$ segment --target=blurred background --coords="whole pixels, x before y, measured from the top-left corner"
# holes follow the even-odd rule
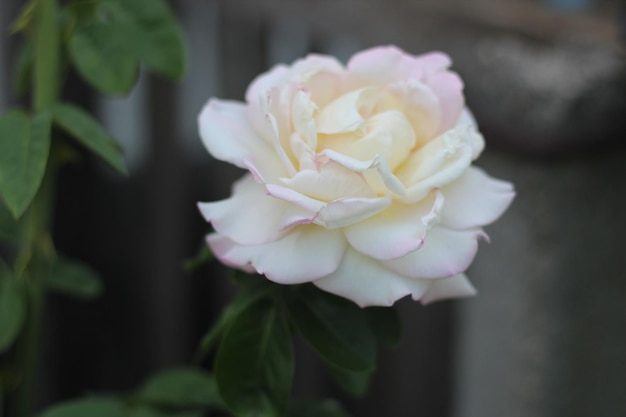
[[[212,159],[203,149],[197,136],[196,117],[209,96],[241,100],[253,76],[279,62],[289,62],[310,52],[329,53],[345,61],[352,53],[369,46],[393,43],[413,54],[442,49],[449,54],[466,84],[467,102],[475,114],[489,146],[477,163],[494,176],[514,182],[518,193],[512,207],[499,222],[487,228],[492,244],[483,243],[469,274],[480,294],[473,299],[441,302],[425,307],[405,299],[398,303],[404,324],[404,339],[396,351],[380,351],[379,369],[368,396],[356,401],[345,398],[355,417],[431,416],[436,417],[626,417],[626,5],[616,0],[180,0],[170,3],[180,18],[189,48],[187,76],[179,85],[146,74],[128,97],[105,99],[89,90],[74,73],[66,80],[64,96],[92,110],[123,147],[131,175],[122,178],[93,158],[67,167],[60,174],[53,240],[62,254],[86,261],[101,272],[107,291],[97,302],[87,304],[51,294],[48,301],[38,402],[42,405],[91,392],[119,392],[135,388],[149,373],[167,366],[190,363],[196,344],[232,295],[226,269],[214,262],[190,274],[183,272],[182,261],[195,255],[208,229],[194,203],[228,197],[231,184],[242,172]],[[17,44],[7,31],[23,1],[0,1],[0,111],[20,102],[12,87]],[[295,394],[310,397],[340,395],[303,345],[298,352]]]

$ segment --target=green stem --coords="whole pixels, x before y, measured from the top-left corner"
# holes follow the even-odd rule
[[[16,271],[25,282],[27,299],[27,319],[16,346],[15,353],[16,369],[19,374],[19,382],[16,390],[8,394],[6,400],[9,417],[28,417],[32,416],[33,396],[39,352],[44,295],[43,276],[46,262],[50,255],[49,234],[56,173],[56,149],[53,142],[44,178],[36,196],[21,222],[22,226],[20,247],[15,266]],[[56,101],[59,92],[60,56],[60,43],[57,16],[58,0],[37,0],[34,12],[33,31],[35,51],[35,58],[33,76],[33,105],[35,113],[43,111]]]
[[[57,0],[38,0],[35,12],[35,26],[34,30],[35,52],[34,85],[34,108],[37,113],[55,102],[59,91],[59,82],[60,60],[59,54],[60,42],[59,31],[57,19]]]
[[[9,400],[9,417],[28,417],[32,416],[33,397],[39,352],[44,299],[44,289],[43,276],[47,261],[51,255],[48,237],[54,196],[55,174],[57,168],[55,154],[53,149],[43,181],[37,194],[23,220],[24,225],[23,244],[20,255],[16,263],[19,267],[20,260],[25,259],[25,270],[20,274],[25,283],[27,302],[27,313],[25,325],[16,345],[16,368],[19,373],[19,385]],[[20,256],[25,253],[24,259]]]

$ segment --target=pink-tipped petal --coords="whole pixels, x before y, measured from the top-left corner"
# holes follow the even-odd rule
[[[339,268],[331,275],[312,282],[318,287],[328,292],[350,299],[362,307],[371,306],[391,306],[399,299],[410,294],[418,300],[428,288],[429,283],[426,281],[412,280],[385,268],[377,261],[348,248]]]
[[[215,253],[223,262],[229,265],[236,265],[243,269],[246,265],[251,265],[257,273],[262,274],[272,281],[283,284],[296,284],[308,282],[329,275],[337,269],[343,257],[347,244],[341,233],[337,231],[329,231],[314,225],[297,227],[280,239],[276,241],[260,245],[252,245],[248,246],[232,244],[230,247],[218,241],[229,250],[224,251],[215,242],[215,237],[208,241],[220,251]]]
[[[444,132],[455,127],[464,107],[465,103],[463,92],[463,82],[457,74],[448,71],[434,73],[428,78],[427,83],[438,98],[441,110],[442,118],[439,133]]]
[[[438,209],[435,196],[417,205],[405,205],[396,203],[377,215],[358,223],[348,226],[344,230],[349,243],[356,250],[375,259],[388,260],[402,257],[421,248],[429,227],[428,221],[431,215]]]
[[[376,47],[362,51],[352,56],[347,65],[348,72],[354,77],[360,78],[385,84],[391,80],[406,78],[410,75],[414,58],[406,54],[401,50],[394,46],[387,46],[383,47]]]
[[[241,246],[224,236],[213,232],[206,237],[206,241],[214,255],[224,264],[231,267],[242,270],[248,273],[253,273],[256,271],[249,262],[249,259],[244,254],[237,250]]]
[[[427,76],[434,73],[448,69],[451,66],[452,62],[450,58],[447,54],[440,52],[436,51],[416,56],[413,64],[415,68],[418,68]]]
[[[386,267],[400,274],[414,278],[427,279],[438,279],[452,276],[464,272],[474,259],[478,246],[477,239],[484,234],[479,229],[463,230],[454,230],[435,225],[427,234],[422,248],[401,258],[384,261],[381,261]]]
[[[371,160],[362,161],[340,153],[330,149],[327,149],[319,154],[333,161],[352,171],[364,174],[367,180],[376,192],[383,193],[385,188],[394,193],[400,195],[405,195],[405,189],[403,183],[392,173],[384,159],[378,156]],[[375,170],[375,178],[370,178],[370,170]]]
[[[464,229],[483,226],[491,223],[501,216],[511,203],[515,195],[512,184],[507,182],[495,179],[489,176],[482,169],[471,167],[460,178],[442,189],[446,201],[441,216],[442,223],[449,227],[457,229]]]
[[[284,221],[283,217],[287,204],[283,201],[266,195],[264,185],[256,182],[249,173],[236,182],[233,187],[233,192],[231,198],[209,203],[199,203],[198,206],[204,218],[211,223],[217,232],[224,235],[238,244],[251,245],[263,243],[275,240],[282,234],[281,227]]]
[[[335,229],[348,226],[364,220],[382,211],[391,205],[392,201],[390,197],[380,197],[378,198],[347,198],[336,200],[327,204],[319,210],[317,218],[315,222],[329,229]]]
[[[467,297],[476,295],[476,290],[468,279],[465,274],[459,274],[452,277],[431,281],[428,289],[425,294],[421,297],[420,301],[423,305],[442,299]]]
[[[247,90],[245,95],[247,103],[253,106],[259,105],[259,102],[265,99],[270,90],[285,83],[289,78],[291,72],[288,66],[281,64],[274,67],[269,71],[259,75],[252,81]]]

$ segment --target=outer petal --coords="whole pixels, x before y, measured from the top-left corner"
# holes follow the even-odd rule
[[[414,64],[414,68],[418,68],[427,76],[434,73],[445,70],[451,66],[452,62],[450,58],[447,54],[440,52],[436,51],[434,52],[426,53],[415,57]]]
[[[433,279],[438,279],[452,276],[465,271],[474,259],[478,247],[477,238],[485,234],[479,229],[463,230],[453,230],[436,225],[427,235],[422,248],[401,258],[384,261],[381,261],[386,267],[400,274],[414,278]]]
[[[475,295],[476,291],[465,274],[459,274],[452,277],[433,281],[427,291],[420,300],[422,304],[425,304],[442,299],[466,297]]]
[[[207,235],[206,239],[207,243],[217,258],[223,263],[228,266],[242,270],[249,273],[254,273],[255,269],[250,264],[246,256],[236,249],[241,246],[224,236],[216,233]]]
[[[397,300],[409,294],[415,299],[419,299],[428,288],[429,282],[410,279],[387,269],[375,260],[349,249],[346,253],[340,266],[335,272],[326,277],[312,282],[317,286],[324,290],[341,296],[350,299],[362,307],[377,305],[382,306],[390,306]]]
[[[443,224],[456,229],[463,229],[483,226],[491,223],[501,216],[511,203],[515,195],[512,184],[507,182],[495,179],[489,176],[482,170],[476,167],[470,167],[465,174],[455,181],[442,189],[446,199],[441,218]]]
[[[255,182],[252,175],[246,175],[234,184],[232,196],[227,199],[209,203],[199,203],[198,206],[204,218],[211,223],[217,232],[224,235],[238,244],[249,245],[259,244],[275,240],[281,235],[281,226],[284,222],[284,213],[288,204],[281,200],[266,195],[264,186]]]
[[[199,117],[199,130],[202,141],[207,150],[217,159],[231,163],[241,168],[247,168],[246,161],[249,161],[263,173],[275,173],[280,172],[280,163],[270,144],[260,137],[250,124],[246,115],[246,105],[235,101],[226,101],[211,99],[204,107]]]
[[[210,235],[208,241],[215,253],[225,264],[238,266],[243,269],[250,264],[258,274],[262,274],[272,281],[283,284],[295,284],[307,282],[326,276],[336,271],[344,255],[347,244],[341,233],[337,231],[330,231],[314,225],[296,227],[279,240],[261,245],[244,246],[233,244],[229,246],[223,243],[223,238]]]
[[[426,82],[438,97],[441,110],[442,118],[439,132],[442,133],[455,127],[464,107],[465,103],[463,92],[463,83],[461,79],[456,73],[448,71],[442,71],[429,76]]]
[[[406,205],[399,203],[394,204],[379,214],[363,221],[347,227],[343,229],[349,242],[354,249],[368,256],[378,259],[393,259],[402,257],[421,248],[427,232],[430,227],[429,220],[437,216],[442,204],[443,198],[439,201],[433,193],[433,197],[416,205]]]
[[[381,84],[385,84],[390,81],[405,78],[411,75],[411,71],[415,58],[405,53],[395,46],[387,46],[383,47],[376,47],[365,50],[354,55],[348,62],[347,67],[350,74],[354,77],[361,78],[372,81],[376,81]]]

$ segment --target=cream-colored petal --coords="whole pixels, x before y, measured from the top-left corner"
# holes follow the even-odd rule
[[[351,300],[362,307],[373,306],[391,306],[399,299],[410,294],[415,299],[419,299],[429,287],[429,281],[412,280],[387,269],[375,260],[348,248],[340,265],[336,271],[326,277],[313,281],[315,285],[324,290]]]
[[[421,297],[420,302],[425,305],[438,300],[453,298],[458,298],[472,296],[476,295],[477,292],[465,274],[459,274],[452,277],[431,281],[428,289],[425,294]]]
[[[258,273],[262,274],[272,281],[283,284],[297,284],[312,281],[326,276],[334,272],[342,261],[347,244],[341,232],[327,230],[315,225],[303,225],[295,227],[288,233],[278,240],[259,245],[238,245],[234,244],[228,247],[218,240],[216,245],[216,238],[210,238],[209,243],[215,245],[220,251],[218,255],[225,263],[245,268],[249,265]],[[217,244],[223,245],[228,250],[222,250]]]
[[[349,243],[356,250],[370,257],[383,260],[393,259],[402,257],[421,248],[428,231],[432,226],[432,220],[436,219],[443,203],[441,194],[434,193],[419,204],[407,205],[396,203],[375,216],[347,227],[344,230]]]
[[[406,191],[402,183],[390,170],[384,159],[377,156],[371,160],[361,161],[330,149],[327,149],[320,153],[320,156],[333,161],[343,166],[352,171],[362,173],[373,190],[379,194],[387,194],[387,191],[400,195],[404,195]]]
[[[365,118],[369,116],[375,105],[378,95],[378,91],[376,88],[368,87],[356,90],[340,96],[324,107],[321,108],[316,118],[317,132],[324,134],[334,134],[352,132],[362,129],[365,121]]]
[[[492,178],[479,168],[471,166],[462,176],[442,189],[446,199],[442,214],[442,223],[449,227],[461,229],[484,226],[493,222],[502,215],[509,206],[515,195],[512,183]]]
[[[204,107],[198,119],[200,136],[204,145],[211,155],[217,159],[229,162],[241,168],[246,168],[246,160],[251,161],[260,172],[273,174],[277,172],[287,173],[276,164],[277,159],[270,145],[260,137],[250,124],[246,112],[246,106],[242,103],[212,99]]]
[[[361,161],[370,160],[378,156],[386,162],[390,169],[394,169],[404,161],[415,144],[415,135],[412,127],[403,113],[396,110],[388,110],[374,115],[364,122],[362,131],[339,135],[320,135],[319,144],[319,150],[328,149]]]
[[[403,257],[381,262],[388,268],[398,273],[409,277],[423,279],[438,279],[452,276],[465,271],[473,260],[478,248],[478,238],[485,235],[480,229],[454,230],[439,226],[435,226],[427,234],[423,245],[420,249],[410,253]]]
[[[197,204],[201,213],[206,220],[211,223],[216,231],[239,244],[259,244],[277,239],[282,234],[281,227],[284,223],[283,214],[288,205],[285,201],[266,195],[264,185],[257,183],[249,173],[234,184],[232,196],[226,199],[214,202]]]
[[[343,198],[358,197],[375,198],[376,196],[359,173],[350,170],[333,161],[329,161],[320,165],[319,170],[311,169],[299,171],[294,177],[281,179],[281,183],[292,189],[317,200],[329,202]]]

